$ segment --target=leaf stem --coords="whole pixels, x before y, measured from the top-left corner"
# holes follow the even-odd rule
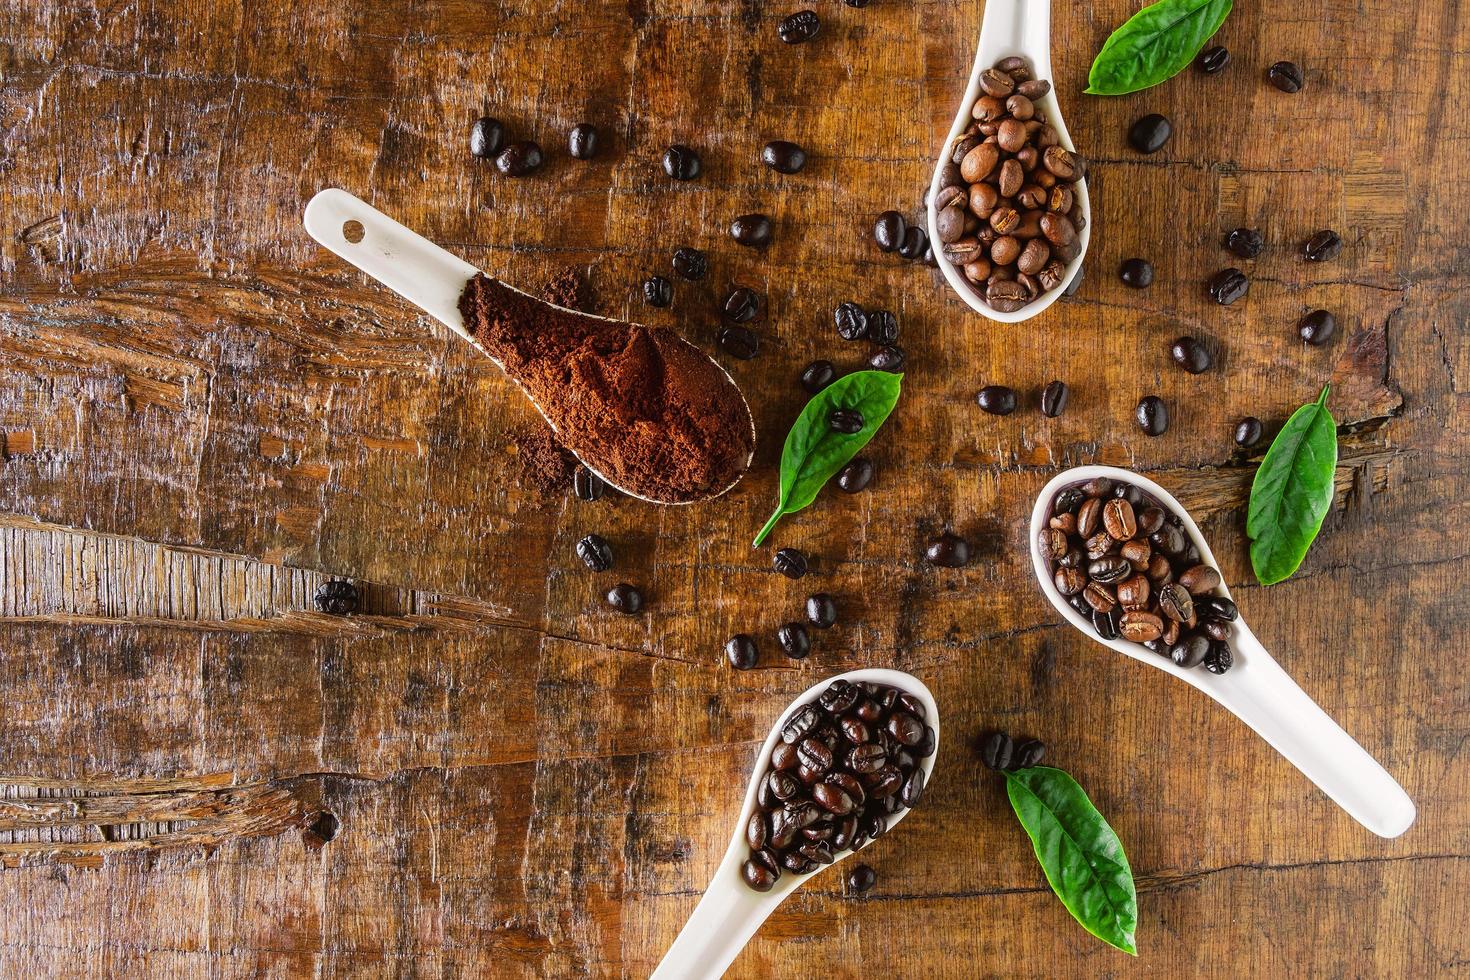
[[[752,543],[752,548],[757,547],[762,544],[765,539],[785,512],[783,507],[778,505],[778,507],[758,533]]]

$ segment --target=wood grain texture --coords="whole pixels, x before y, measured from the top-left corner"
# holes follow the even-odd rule
[[[1470,562],[1470,264],[1462,241],[1470,210],[1470,25],[1463,4],[1241,4],[1221,32],[1233,64],[1117,100],[1081,96],[1090,56],[1137,2],[1055,5],[1056,86],[1077,145],[1090,157],[1095,231],[1082,291],[1031,323],[1002,329],[970,314],[933,271],[879,254],[865,236],[877,211],[916,208],[968,70],[983,5],[877,0],[863,10],[824,0],[822,36],[795,48],[776,40],[780,5],[674,0],[264,4],[248,0],[0,0],[0,906],[0,975],[217,976],[646,976],[689,913],[723,850],[755,747],[781,705],[820,676],[859,665],[919,673],[940,700],[946,735],[925,806],[865,854],[880,883],[861,898],[821,875],[772,917],[731,971],[734,976],[1451,975],[1470,963],[1460,908],[1470,884],[1470,689],[1462,669]],[[569,267],[587,275],[603,312],[669,325],[712,349],[717,298],[734,282],[766,295],[759,358],[728,364],[753,405],[761,441],[750,477],[723,499],[686,508],[541,498],[516,484],[515,436],[537,417],[495,367],[310,242],[299,225],[304,202],[326,185],[346,188],[494,274],[536,288]],[[1408,788],[1421,818],[1396,842],[1363,831],[1253,735],[1189,689],[1113,656],[1057,620],[1023,561],[1030,499],[1059,467],[1089,461],[1147,470],[1198,515],[1248,620],[1289,671]],[[829,311],[848,298],[898,313],[911,366],[898,412],[871,448],[879,473],[869,493],[832,496],[780,525],[774,543],[807,549],[817,569],[793,584],[747,543],[773,505],[780,440],[803,400],[794,378],[814,356],[854,369],[867,352],[834,340]],[[1043,738],[1115,824],[1140,880],[1139,959],[1110,952],[1069,922],[969,741],[995,726]],[[1330,379],[1344,438],[1335,508],[1300,573],[1270,590],[1254,585],[1242,528],[1254,456],[1229,441],[1235,419],[1253,413],[1275,426]],[[466,153],[469,123],[487,111],[550,150],[540,175],[509,181]],[[818,588],[838,596],[842,620],[800,665],[776,657],[772,634]],[[712,273],[661,311],[642,306],[636,284],[684,243],[708,250]],[[946,525],[971,538],[979,558],[961,571],[923,565],[922,541]],[[333,575],[364,586],[364,613],[339,619],[314,612],[312,590]],[[1172,143],[1146,159],[1126,148],[1127,124],[1151,110],[1175,120]],[[1209,339],[1219,368],[1196,378],[1172,368],[1166,344],[1183,332]],[[723,228],[752,209],[772,215],[777,239],[763,255],[734,247]],[[1248,267],[1250,298],[1226,310],[1207,300],[1203,281],[1230,263]],[[812,157],[799,176],[765,171],[756,155],[770,138],[798,140]],[[1295,341],[1294,321],[1318,305],[1338,314],[1340,338],[1322,350]],[[698,147],[706,173],[687,185],[665,179],[657,160],[671,141]],[[1139,436],[1130,410],[1148,392],[1167,399],[1174,425],[1158,440]],[[1228,257],[1217,240],[1236,225],[1261,227],[1272,246],[1251,264]],[[1017,386],[1026,408],[1005,419],[981,415],[972,397],[987,382]],[[740,629],[761,637],[763,669],[734,674],[719,646]],[[589,530],[613,541],[618,571],[593,576],[571,554]],[[1285,57],[1307,68],[1307,90],[1290,98],[1264,84],[1264,67]],[[599,598],[618,579],[646,588],[647,614],[618,617]],[[1324,226],[1348,243],[1336,262],[1303,264],[1296,246]],[[584,118],[603,129],[602,157],[570,160],[564,134]],[[1052,377],[1073,387],[1066,416],[1044,420],[1033,399]],[[1159,270],[1152,289],[1126,290],[1113,271],[1136,254]]]

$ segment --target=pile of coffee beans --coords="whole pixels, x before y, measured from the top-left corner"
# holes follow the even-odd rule
[[[1083,175],[1083,161],[1060,145],[1059,131],[1047,123],[1036,102],[1051,92],[1050,81],[1034,78],[1025,58],[1009,57],[982,72],[979,82],[983,93],[972,108],[973,120],[952,146],[934,203],[942,256],[960,269],[988,305],[1001,312],[1017,312],[1044,292],[1062,285],[1067,265],[1081,253],[1079,237],[1085,220],[1075,187]]]
[[[1217,570],[1201,562],[1200,552],[1183,529],[1183,520],[1133,485],[1102,477],[1060,490],[1053,500],[1049,526],[1039,533],[1038,548],[1053,570],[1055,586],[1077,612],[1090,620],[1099,637],[1135,641],[1188,669],[1202,665],[1219,675],[1230,669],[1234,658],[1228,642],[1237,613],[1235,603],[1219,593],[1221,578]]]
[[[782,727],[766,771],[761,773],[756,806],[745,829],[751,856],[742,864],[742,877],[749,888],[768,892],[785,872],[806,874],[833,862],[835,855],[849,849],[856,850],[887,832],[889,816],[919,803],[926,783],[921,761],[934,753],[937,739],[920,700],[891,686],[853,682],[835,680],[815,700],[796,709]]]

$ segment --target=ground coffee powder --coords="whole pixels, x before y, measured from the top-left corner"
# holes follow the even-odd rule
[[[747,466],[755,439],[749,409],[733,382],[705,355],[669,330],[601,319],[551,305],[481,274],[468,283],[459,303],[468,331],[541,406],[562,444],[621,488],[658,501],[687,502],[719,493],[735,482]]]

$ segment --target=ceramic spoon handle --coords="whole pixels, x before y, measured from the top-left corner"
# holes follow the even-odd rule
[[[1243,623],[1239,623],[1233,644],[1240,658],[1236,668],[1199,686],[1258,733],[1349,814],[1374,833],[1387,838],[1399,837],[1414,821],[1417,809],[1402,787],[1367,752],[1340,727],[1291,679]]]
[[[320,191],[308,204],[303,218],[306,229],[317,242],[445,324],[462,337],[469,340],[457,303],[467,281],[479,271],[473,266],[412,231],[347,192],[333,188]],[[362,226],[362,237],[355,243],[346,236],[347,224],[355,221]]]
[[[726,855],[699,904],[651,977],[654,980],[717,980],[734,960],[757,930],[784,897],[757,893],[746,887],[740,877],[738,852],[733,849]]]

